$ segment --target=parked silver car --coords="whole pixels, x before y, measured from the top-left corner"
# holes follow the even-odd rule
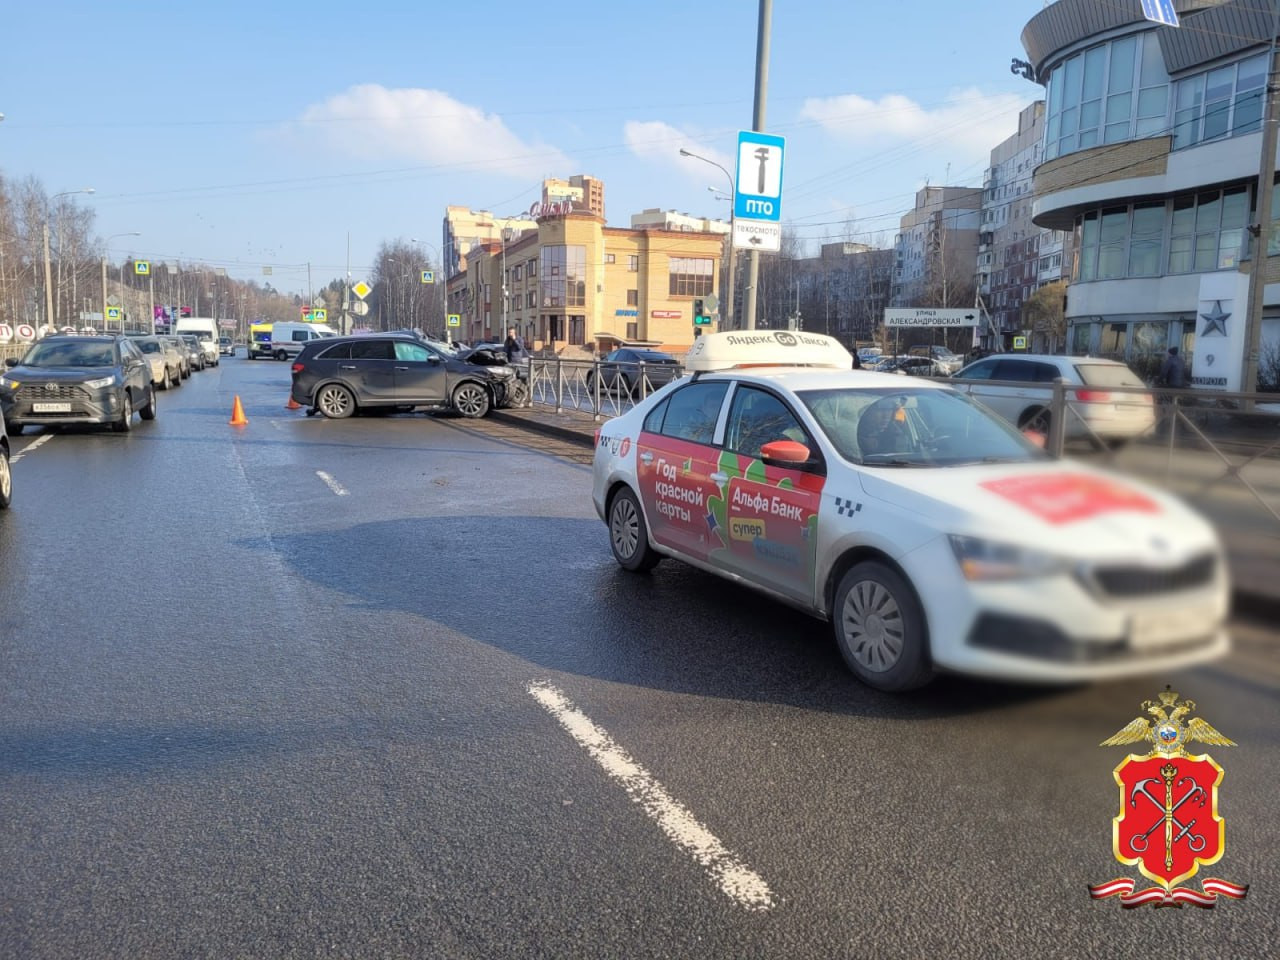
[[[1150,394],[1109,392],[1110,387],[1144,387],[1142,380],[1121,362],[1098,358],[1032,354],[995,354],[971,363],[951,378],[951,383],[1022,429],[1048,433],[1054,380],[1061,377],[1068,385],[1064,436],[1070,439],[1096,437],[1104,441],[1124,441],[1151,431],[1155,422],[1154,400]]]
[[[151,367],[153,383],[162,391],[181,384],[183,358],[176,346],[163,336],[133,337],[133,343],[143,352]]]

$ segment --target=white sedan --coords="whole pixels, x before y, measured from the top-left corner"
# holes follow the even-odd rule
[[[936,669],[1046,682],[1068,682],[1170,670],[1219,657],[1227,651],[1228,577],[1221,543],[1210,525],[1176,498],[1127,478],[1068,461],[1055,460],[990,411],[943,383],[853,370],[850,354],[833,339],[814,334],[762,331],[712,334],[694,341],[683,376],[603,426],[596,439],[592,496],[619,564],[640,572],[668,556],[747,585],[832,623],[838,647],[855,676],[881,690],[905,690],[924,684]]]

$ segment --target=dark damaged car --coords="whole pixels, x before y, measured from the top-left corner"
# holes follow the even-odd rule
[[[363,410],[410,410],[424,406],[442,406],[468,418],[478,418],[507,403],[517,378],[511,368],[474,364],[412,334],[369,334],[316,340],[305,344],[292,366],[292,398],[312,412],[336,419],[345,418]]]

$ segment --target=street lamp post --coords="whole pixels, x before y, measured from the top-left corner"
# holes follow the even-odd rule
[[[133,236],[141,236],[139,231],[111,235],[106,239],[101,264],[102,308],[103,332],[107,329],[106,321],[107,305],[107,264],[109,253],[110,241],[118,237]],[[124,312],[122,309],[120,320],[120,332],[124,334]]]
[[[43,228],[43,246],[45,281],[46,307],[46,325],[54,327],[53,305],[53,295],[51,279],[51,269],[49,223],[49,208],[54,202],[63,197],[83,193],[92,195],[95,191],[93,187],[76,190],[61,192],[51,197],[46,207]]]
[[[736,254],[734,248],[733,234],[736,200],[736,185],[730,172],[720,164],[681,148],[679,152],[681,156],[689,157],[700,160],[716,167],[724,173],[730,185],[730,230],[726,240],[727,249],[726,280],[727,289],[723,291],[725,299],[725,326],[730,329],[734,329],[734,291]]]

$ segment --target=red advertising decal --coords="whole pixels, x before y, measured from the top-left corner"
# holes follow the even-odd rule
[[[650,312],[652,318],[661,319],[679,319],[682,315],[681,311],[675,310],[654,310]]]
[[[1014,503],[1052,524],[1063,524],[1090,518],[1106,512],[1125,511],[1160,513],[1159,505],[1145,495],[1119,482],[1086,474],[1063,473],[1050,475],[1018,476],[983,482],[980,486]]]

